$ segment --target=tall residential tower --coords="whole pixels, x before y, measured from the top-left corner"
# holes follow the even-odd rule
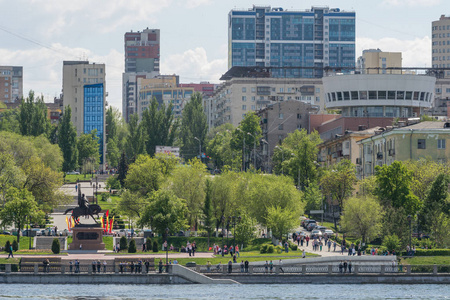
[[[323,77],[322,69],[327,66],[334,67],[346,67],[353,68],[355,64],[355,12],[346,12],[336,8],[320,7],[313,7],[307,11],[287,10],[280,8],[272,8],[268,6],[255,6],[247,10],[231,10],[229,14],[228,31],[228,67],[239,66],[284,67],[300,67],[272,71],[273,76],[284,77]]]
[[[19,66],[0,66],[0,101],[6,103],[11,103],[20,102],[23,96],[23,67]]]

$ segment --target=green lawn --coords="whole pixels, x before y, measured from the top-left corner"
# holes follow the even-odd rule
[[[114,209],[121,198],[120,196],[116,195],[109,195],[109,193],[103,193],[103,195],[107,195],[107,198],[106,196],[100,197],[100,195],[99,194],[99,199],[103,199],[101,200],[99,200],[99,205],[101,206],[102,210],[108,210]],[[104,198],[105,200],[104,202],[103,200]]]
[[[415,256],[417,257],[407,258],[402,258],[400,262],[401,264],[408,265],[435,265],[433,264],[442,265],[450,265],[450,256]]]
[[[0,264],[18,264],[20,260],[19,258],[9,258],[11,259],[4,258],[0,258]]]
[[[29,249],[29,241],[31,238],[31,247],[33,247],[33,237],[30,238],[26,237],[22,237],[21,236],[20,241],[19,249]],[[11,244],[14,240],[18,240],[16,236],[8,235],[0,235],[0,243],[1,247],[4,247],[7,241],[9,240]]]
[[[84,175],[85,174],[75,175],[67,175],[66,173],[65,179],[65,183],[76,183],[78,179],[79,180],[88,180],[93,177],[92,174],[88,174]]]

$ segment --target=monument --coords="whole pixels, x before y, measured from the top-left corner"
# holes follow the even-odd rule
[[[105,250],[105,245],[103,242],[103,229],[100,224],[94,216],[94,214],[98,216],[101,211],[101,207],[96,204],[89,204],[89,203],[84,194],[81,194],[81,185],[78,185],[78,206],[76,207],[67,209],[64,214],[72,211],[71,217],[76,225],[72,228],[73,236],[73,240],[69,247],[70,250]],[[85,217],[85,219],[89,219],[90,216],[95,222],[94,224],[83,224],[79,221],[81,217]]]

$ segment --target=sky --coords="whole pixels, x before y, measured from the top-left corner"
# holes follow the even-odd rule
[[[208,81],[212,83],[220,83],[219,77],[227,71],[228,14],[231,9],[249,9],[255,4],[294,10],[308,10],[313,6],[326,6],[356,13],[356,57],[360,56],[363,49],[378,48],[387,52],[403,52],[403,67],[431,67],[431,22],[439,19],[442,14],[450,15],[450,0],[339,0],[301,1],[281,0],[273,2],[238,0],[56,0],[0,0],[0,65],[24,66],[24,97],[31,90],[44,97],[46,102],[50,102],[62,92],[62,68],[64,60],[84,60],[106,64],[106,86],[108,103],[121,111],[122,93],[122,74],[124,70],[124,33],[130,31],[141,31],[146,28],[161,29],[160,74],[178,74],[182,83]]]

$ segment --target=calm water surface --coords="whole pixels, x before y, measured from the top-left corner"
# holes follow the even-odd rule
[[[238,299],[242,300],[249,299],[332,299],[413,299],[450,299],[450,285],[444,285],[334,285],[297,284],[293,285],[48,285],[0,284],[0,299],[112,299],[208,299]]]

